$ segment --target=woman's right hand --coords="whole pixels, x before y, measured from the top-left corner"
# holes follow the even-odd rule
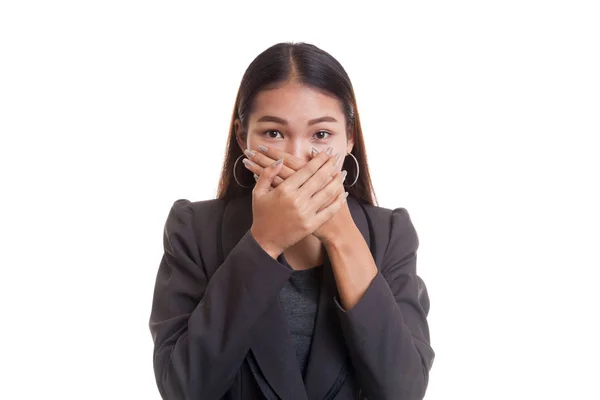
[[[270,186],[284,164],[281,160],[264,169],[253,190],[252,201],[253,222],[250,230],[254,238],[268,254],[275,259],[286,249],[312,233],[336,214],[346,200],[345,192],[339,192],[339,182],[331,177],[336,173],[337,156],[331,155],[324,151],[320,153],[274,189]]]

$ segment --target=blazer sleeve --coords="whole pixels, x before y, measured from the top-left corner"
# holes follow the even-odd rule
[[[363,297],[352,309],[345,311],[336,300],[344,336],[357,377],[365,396],[370,399],[414,400],[423,398],[427,387],[429,374],[434,358],[434,352],[431,347],[428,324],[426,318],[429,311],[429,298],[424,282],[416,273],[416,253],[418,246],[418,237],[406,209],[399,208],[392,211],[389,240],[382,264]]]
[[[192,203],[184,198],[174,202],[164,226],[163,240],[164,252],[157,273],[149,324],[154,344],[153,360],[156,382],[163,399],[173,399],[221,398],[230,387],[249,349],[249,330],[289,278],[291,270],[269,256],[255,240],[249,230],[209,279],[197,241],[193,227]],[[213,228],[205,227],[206,235],[214,235]]]

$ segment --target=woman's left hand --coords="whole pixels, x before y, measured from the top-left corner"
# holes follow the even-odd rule
[[[248,159],[243,161],[244,166],[257,176],[261,175],[263,169],[277,160],[283,158],[284,162],[277,179],[274,180],[272,186],[276,187],[298,170],[304,166],[306,162],[290,154],[275,148],[269,148],[265,149],[261,148],[253,153],[246,151],[246,155]],[[355,225],[346,202],[338,212],[314,232],[313,235],[320,239],[324,244],[328,244],[333,240],[338,239],[347,231],[349,227],[354,227]],[[345,178],[345,171],[341,171],[333,175],[333,179],[340,179],[340,193],[346,189],[342,186]],[[312,154],[313,157],[317,154]]]

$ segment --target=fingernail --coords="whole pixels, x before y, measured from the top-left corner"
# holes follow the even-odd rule
[[[278,160],[273,164],[273,166],[277,166],[281,164],[282,162],[283,164],[283,158],[282,158]]]
[[[267,147],[263,145],[259,145],[258,148],[261,152],[265,152],[267,151]]]
[[[255,165],[253,162],[248,159],[244,158],[242,161],[244,165],[249,166],[247,167],[251,167]]]
[[[345,192],[345,198],[347,198],[349,194],[349,192]]]
[[[332,155],[333,149],[334,148],[330,147],[326,150],[326,153],[330,156]]]
[[[347,171],[345,170],[343,171],[342,172],[343,180],[341,181],[345,181],[347,175]]]
[[[259,176],[255,174],[253,175],[256,182],[257,181],[259,180]]]
[[[317,149],[313,147],[311,152],[313,157],[317,155],[319,153]]]
[[[255,156],[255,152],[251,150],[247,149],[243,152],[250,158],[253,158]]]

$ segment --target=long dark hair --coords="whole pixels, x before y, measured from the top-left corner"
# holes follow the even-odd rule
[[[369,172],[366,153],[354,91],[349,77],[343,67],[333,56],[316,46],[305,43],[279,43],[270,47],[257,56],[248,67],[243,76],[236,99],[230,126],[226,151],[216,198],[227,200],[250,193],[253,188],[242,188],[234,179],[233,170],[236,159],[243,154],[236,140],[235,120],[240,120],[242,132],[247,132],[248,116],[252,111],[253,102],[259,92],[292,80],[318,89],[334,95],[342,102],[348,126],[347,133],[355,139],[352,153],[358,161],[360,172],[357,182],[346,190],[364,204],[376,205],[376,200]],[[255,182],[252,173],[241,165],[237,165],[236,176],[244,186],[251,186]],[[344,161],[343,169],[348,170],[347,184],[352,183],[356,176],[356,162],[348,155]]]

